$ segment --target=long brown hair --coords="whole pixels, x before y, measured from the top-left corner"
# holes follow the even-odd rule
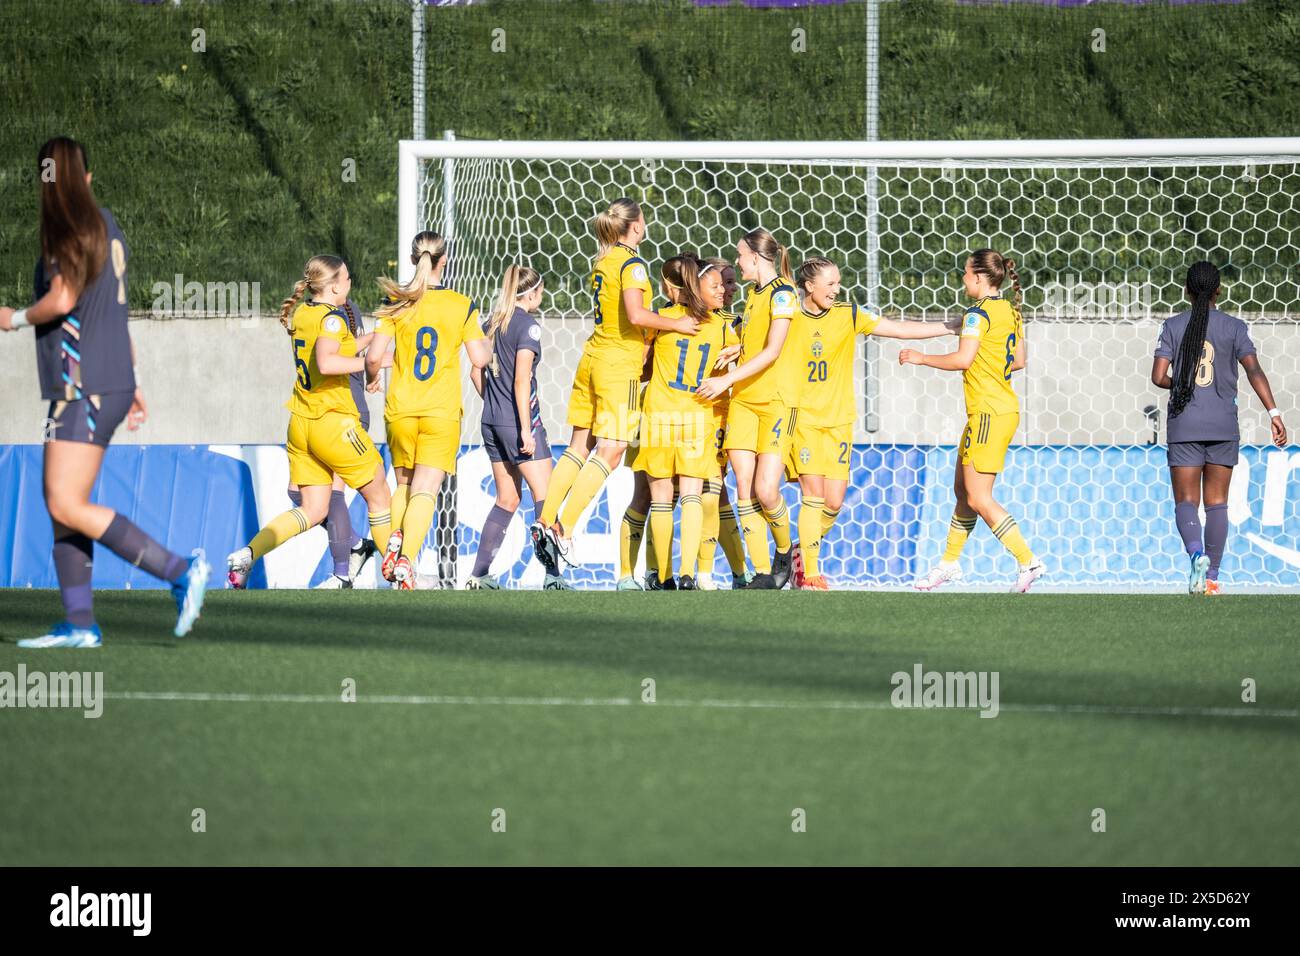
[[[750,248],[762,258],[772,261],[778,274],[793,284],[794,279],[786,247],[779,243],[771,233],[761,227],[744,234],[743,239]]]
[[[90,186],[86,181],[87,165],[86,151],[81,143],[66,137],[54,137],[41,146],[38,156],[38,176],[40,181],[41,251],[47,267],[56,264],[64,281],[78,296],[104,267],[108,252],[107,229]]]
[[[709,311],[702,298],[699,281],[701,272],[705,267],[714,268],[691,255],[685,254],[672,257],[665,261],[661,269],[661,276],[664,282],[680,294],[681,304],[692,317],[701,322],[708,320]]]

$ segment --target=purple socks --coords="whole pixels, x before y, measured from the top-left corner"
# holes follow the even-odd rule
[[[118,512],[98,541],[124,560],[167,582],[176,582],[187,569],[188,563],[185,559],[161,546]]]
[[[1197,504],[1189,501],[1178,501],[1176,505],[1176,524],[1188,555],[1202,551],[1210,558],[1210,566],[1206,576],[1210,580],[1217,580],[1220,563],[1224,552],[1228,530],[1228,504],[1206,505],[1205,512],[1204,543],[1202,546],[1202,531]]]
[[[345,491],[332,491],[327,513],[323,523],[328,538],[334,575],[346,579],[349,575],[350,552],[354,542],[360,543],[353,532],[345,499]],[[302,507],[301,490],[289,490],[288,496],[295,507]]]
[[[501,545],[514,513],[494,505],[483,526],[472,576],[481,577],[489,572],[490,566]]]
[[[1206,505],[1205,512],[1205,552],[1210,559],[1210,566],[1206,577],[1210,580],[1217,580],[1220,563],[1224,553],[1228,529],[1228,504]]]
[[[354,536],[345,499],[345,491],[332,491],[327,516],[324,523],[334,564],[334,575],[345,579],[349,574],[349,563],[352,541]]]
[[[62,596],[67,621],[77,627],[88,628],[94,624],[92,580],[93,564],[93,541],[81,533],[66,529],[61,532],[56,529],[53,550],[53,558]]]
[[[1182,539],[1187,553],[1191,555],[1204,550],[1202,543],[1202,530],[1199,515],[1198,504],[1190,501],[1178,501],[1176,505],[1175,514],[1177,528]]]

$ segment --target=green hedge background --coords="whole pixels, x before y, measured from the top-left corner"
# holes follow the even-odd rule
[[[116,0],[8,0],[0,6],[0,87],[6,148],[0,156],[0,302],[27,302],[38,245],[35,151],[49,135],[69,134],[87,143],[99,198],[117,214],[132,247],[131,306],[149,308],[152,284],[180,274],[204,282],[260,281],[264,308],[274,307],[313,252],[336,251],[352,263],[358,301],[369,308],[378,294],[371,277],[391,271],[396,229],[396,141],[411,134],[410,12],[400,0],[233,0],[154,5]],[[793,9],[699,8],[684,2],[595,2],[591,0],[518,1],[428,10],[427,131],[479,138],[858,139],[864,134],[864,9],[861,3]],[[1045,7],[959,5],[943,0],[897,0],[881,6],[881,137],[888,139],[1030,138],[1297,135],[1300,127],[1300,8],[1284,0],[1256,0],[1242,5]],[[205,30],[206,52],[193,51],[193,30]],[[806,52],[792,51],[795,28],[805,31]],[[1105,30],[1106,52],[1090,50],[1097,29]],[[342,181],[346,159],[356,162],[356,182]]]

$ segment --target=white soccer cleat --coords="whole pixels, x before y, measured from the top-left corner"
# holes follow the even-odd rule
[[[102,637],[98,624],[87,628],[77,627],[65,621],[54,626],[49,633],[35,638],[24,639],[17,642],[18,647],[26,649],[76,648],[99,648],[102,644]]]
[[[705,591],[716,591],[718,588],[711,572],[700,572],[696,581],[698,590]]]
[[[1210,564],[1210,558],[1202,552],[1197,551],[1191,558],[1191,568],[1189,576],[1188,593],[1194,595],[1205,594],[1207,589],[1207,574]]]
[[[349,559],[349,572],[348,577],[355,580],[359,577],[362,569],[371,557],[377,553],[377,549],[372,539],[364,538],[358,547],[351,549]]]
[[[242,589],[246,587],[247,579],[253,563],[252,548],[244,547],[227,556],[228,573],[227,580],[231,588]]]
[[[552,528],[547,531],[558,567],[560,560],[572,567],[577,567],[573,554],[574,539],[570,537],[562,537]]]
[[[1040,560],[1036,558],[1030,565],[1021,567],[1016,584],[1011,589],[1011,593],[1027,593],[1035,582],[1045,574],[1046,570],[1045,564]]]
[[[314,589],[321,589],[325,590],[336,589],[351,589],[355,586],[350,578],[344,578],[332,573],[327,579],[316,585]]]
[[[923,591],[932,591],[946,584],[960,580],[963,575],[959,563],[941,561],[924,576],[916,580],[913,585],[915,589]]]

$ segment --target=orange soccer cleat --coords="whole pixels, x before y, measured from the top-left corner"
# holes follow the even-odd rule
[[[381,576],[390,583],[394,582],[394,568],[401,554],[403,537],[401,529],[395,529],[391,534],[386,550],[381,563]]]
[[[800,586],[800,590],[824,591],[829,591],[830,589],[825,577],[819,574],[812,576],[806,576]]]
[[[405,556],[399,556],[395,562],[393,574],[396,590],[416,590],[416,575],[410,559]]]
[[[1221,595],[1221,589],[1218,581],[1216,580],[1210,579],[1205,582],[1205,595],[1210,596]]]

